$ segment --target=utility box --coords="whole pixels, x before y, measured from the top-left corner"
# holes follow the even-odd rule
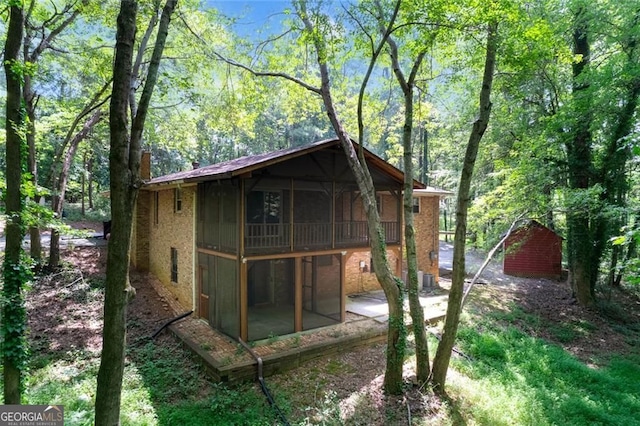
[[[432,274],[425,274],[423,275],[422,286],[423,290],[431,290],[435,288],[435,282],[434,275]]]

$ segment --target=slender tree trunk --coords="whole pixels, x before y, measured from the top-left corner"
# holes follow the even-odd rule
[[[486,53],[482,85],[480,95],[479,118],[475,121],[469,138],[459,185],[456,208],[456,219],[453,261],[453,275],[442,339],[439,343],[433,363],[432,378],[434,388],[440,392],[444,392],[447,372],[458,328],[464,287],[465,269],[465,253],[467,214],[470,196],[470,187],[480,142],[488,125],[492,106],[490,98],[498,44],[497,22],[491,22],[488,26]]]
[[[27,153],[28,151],[27,166],[27,170],[30,175],[30,180],[35,189],[35,203],[39,201],[39,196],[37,181],[37,167],[35,141],[35,110],[36,106],[35,95],[31,87],[31,77],[26,73],[24,77],[23,96],[25,103],[25,107],[27,119],[26,131]],[[37,262],[41,261],[42,253],[42,248],[39,224],[29,225],[30,243],[30,256]]]
[[[87,5],[89,0],[82,0],[61,14],[56,10],[56,15],[45,20],[39,28],[32,24],[33,11],[37,1],[31,1],[23,24],[26,28],[23,47],[24,60],[35,65],[44,51],[51,46],[55,38],[76,19],[80,12],[81,7]],[[24,80],[23,95],[28,121],[26,132],[26,138],[28,154],[27,170],[31,174],[30,178],[36,189],[36,198],[40,197],[37,190],[37,165],[35,141],[35,114],[37,103],[37,97],[32,87],[31,76],[26,72],[23,76]],[[30,237],[30,254],[33,259],[40,260],[42,255],[42,249],[39,225],[37,224],[29,227]],[[34,35],[42,36],[39,40],[34,40]],[[65,16],[66,12],[70,13]]]
[[[409,78],[405,77],[401,69],[398,54],[398,48],[393,38],[388,37],[387,42],[390,52],[394,73],[404,95],[404,121],[402,138],[403,146],[404,181],[403,192],[404,230],[406,248],[407,270],[407,289],[416,349],[416,376],[419,383],[423,383],[428,380],[430,373],[430,366],[428,344],[424,316],[424,310],[420,303],[419,294],[420,284],[418,280],[417,250],[413,215],[413,147],[412,143],[413,133],[413,110],[414,106],[413,97],[414,82],[426,52],[424,51],[419,52],[413,63]],[[382,9],[378,3],[378,11]],[[384,35],[384,27],[380,28]]]
[[[103,339],[103,347],[97,383],[95,411],[95,425],[111,426],[119,424],[122,385],[126,339],[126,306],[131,293],[128,274],[130,237],[127,225],[131,219],[130,211],[133,206],[130,200],[132,178],[128,166],[129,139],[127,110],[136,28],[137,5],[136,1],[122,1],[117,23],[116,52],[113,71],[113,87],[110,105],[110,177],[112,230],[109,242],[107,262],[107,281],[105,291]]]
[[[27,161],[27,170],[30,174],[30,180],[34,186],[36,193],[35,202],[38,202],[37,177],[37,167],[35,141],[35,118],[36,96],[32,88],[32,77],[27,72],[23,77],[24,82],[22,90],[26,113],[27,120],[26,127],[26,139],[28,156]],[[31,258],[37,262],[41,261],[42,249],[40,234],[40,230],[37,224],[29,226],[30,244],[30,252]],[[31,47],[31,37],[27,31],[23,41],[23,54],[24,58],[29,58],[29,51]]]
[[[27,171],[31,174],[30,180],[36,189],[36,197],[34,201],[38,203],[36,153],[35,146],[35,107],[36,101],[31,82],[32,78],[30,74],[26,73],[23,77],[24,84],[22,90],[27,119],[26,128],[26,139],[28,156],[27,161]],[[30,243],[30,255],[36,262],[40,262],[42,250],[40,235],[40,231],[37,225],[32,225],[29,227]],[[29,58],[29,51],[31,47],[32,41],[29,31],[25,31],[23,42],[23,58]],[[32,2],[30,9],[34,6]],[[28,14],[30,16],[31,9]]]
[[[83,119],[103,106],[109,99],[110,95],[102,99],[103,95],[111,88],[112,80],[108,80],[101,88],[91,99],[74,119],[66,133],[64,140],[56,150],[53,156],[52,164],[47,173],[47,177],[45,181],[49,186],[54,187],[56,186],[55,179],[59,173],[57,169],[59,164],[61,163],[61,159],[68,147],[68,145],[73,139],[77,127]]]
[[[97,382],[95,413],[95,425],[119,425],[122,385],[126,343],[126,311],[128,303],[135,293],[129,282],[129,252],[133,213],[138,190],[141,184],[140,176],[141,138],[147,111],[157,78],[158,69],[166,40],[171,17],[178,0],[167,0],[162,13],[155,44],[146,79],[136,115],[132,118],[131,133],[128,132],[129,89],[132,82],[132,66],[136,27],[137,2],[125,0],[121,2],[116,39],[116,54],[114,62],[114,78],[110,109],[110,179],[112,226],[108,249],[104,312],[103,346]]]
[[[428,380],[430,373],[429,351],[424,316],[424,309],[420,303],[419,294],[420,284],[418,280],[418,272],[416,242],[413,214],[413,176],[412,133],[413,93],[410,89],[405,95],[405,122],[403,134],[404,184],[403,200],[404,214],[404,229],[408,274],[407,288],[413,332],[415,340],[416,352],[416,376],[419,383],[423,383]]]
[[[88,191],[88,206],[90,210],[94,210],[93,195],[93,169],[94,159],[93,155],[90,155],[87,163]]]
[[[86,163],[87,165],[86,156],[86,151],[83,156],[82,163],[81,189],[81,216],[84,218],[86,214],[85,204],[86,192]]]
[[[402,370],[404,361],[406,341],[406,329],[404,323],[403,295],[404,291],[403,284],[391,271],[387,257],[385,232],[382,228],[377,208],[375,196],[375,189],[368,170],[359,163],[357,154],[348,134],[337,117],[337,113],[333,104],[330,92],[323,93],[323,98],[328,115],[344,149],[360,190],[368,223],[372,257],[376,276],[385,293],[389,309],[389,327],[387,339],[387,355],[385,375],[383,387],[389,394],[398,394],[402,392]]]
[[[305,0],[296,2],[297,10],[308,32],[312,37],[317,57],[321,79],[321,89],[314,91],[322,97],[329,119],[345,153],[347,160],[357,182],[361,195],[368,224],[372,258],[377,278],[381,285],[387,299],[389,311],[389,327],[387,339],[387,355],[385,375],[383,387],[389,394],[400,394],[402,390],[402,374],[406,345],[406,329],[403,316],[403,299],[404,285],[392,272],[387,259],[385,234],[382,228],[376,204],[375,189],[372,179],[363,157],[356,152],[352,141],[337,114],[331,92],[329,73],[326,56],[327,46],[322,36],[314,26],[307,13]],[[362,115],[358,113],[358,121],[362,119]],[[361,89],[366,85],[366,79]]]
[[[2,332],[3,358],[4,404],[21,404],[22,374],[25,346],[26,315],[23,292],[24,278],[19,272],[25,267],[21,262],[23,232],[21,230],[22,199],[21,192],[22,170],[22,157],[21,150],[23,142],[19,133],[22,127],[21,98],[21,78],[17,70],[20,66],[19,55],[23,34],[23,8],[15,5],[10,7],[10,15],[5,44],[3,61],[6,81],[6,119],[5,123],[6,141],[6,189],[5,202],[7,219],[6,228],[6,245],[4,255],[2,297],[2,323],[0,327]]]
[[[57,187],[54,193],[52,207],[54,212],[60,219],[64,206],[64,202],[70,169],[78,147],[81,142],[86,138],[90,131],[102,118],[102,114],[100,110],[95,110],[91,116],[83,126],[83,127],[71,140],[68,147],[57,182]],[[59,244],[60,236],[58,230],[54,228],[51,233],[49,256],[49,268],[56,268],[60,262],[60,248]]]

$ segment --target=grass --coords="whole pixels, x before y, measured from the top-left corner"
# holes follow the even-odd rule
[[[198,362],[184,362],[192,356],[185,352],[178,344],[158,346],[151,342],[128,349],[128,361],[124,374],[121,415],[122,425],[272,425],[274,416],[259,390],[253,384],[245,384],[234,387],[208,382]],[[98,354],[79,352],[55,359],[43,360],[42,356],[34,357],[29,373],[24,404],[62,404],[65,408],[65,425],[92,425],[96,380],[99,364]]]
[[[558,346],[541,339],[530,337],[519,329],[488,318],[480,323],[467,324],[460,329],[460,346],[474,361],[454,360],[453,365],[457,372],[450,376],[450,392],[461,405],[460,409],[464,417],[479,424],[494,425],[549,425],[554,424],[577,425],[613,424],[640,425],[640,420],[635,413],[640,411],[640,356],[613,357],[603,368],[591,368]],[[579,324],[578,329],[589,326]]]
[[[612,354],[596,367],[581,361],[557,345],[537,337],[542,329],[561,343],[587,338],[596,326],[586,320],[569,320],[564,323],[551,324],[511,303],[481,315],[471,309],[463,315],[457,345],[471,360],[454,356],[448,376],[447,388],[450,398],[423,417],[413,417],[413,425],[465,424],[486,425],[607,425],[611,424],[640,425],[640,324],[632,321],[616,323],[613,329],[630,341],[636,353],[621,355]],[[131,341],[127,353],[121,408],[122,425],[277,425],[276,417],[258,387],[252,383],[230,386],[209,381],[197,360],[168,335],[162,343],[146,340]],[[406,410],[402,404],[378,406],[366,390],[368,378],[362,387],[331,388],[335,378],[347,383],[352,375],[362,371],[362,364],[352,365],[340,357],[321,363],[310,363],[281,377],[267,378],[272,394],[293,425],[383,424],[406,424]],[[92,425],[96,380],[99,364],[99,353],[81,349],[65,352],[50,352],[47,340],[33,341],[24,402],[30,404],[62,404],[65,408],[65,420],[68,425]],[[100,298],[103,284],[98,277],[87,277],[84,281],[71,274],[68,279],[74,285],[63,287],[57,294],[62,299],[72,299],[81,303],[94,301]],[[435,354],[436,340],[430,336],[431,355]],[[407,358],[407,365],[416,362],[413,355]],[[344,406],[351,406],[353,411],[345,415]],[[427,400],[431,397],[426,391],[421,397]]]
[[[452,417],[460,416],[467,424],[492,425],[550,425],[555,424],[578,425],[613,424],[640,425],[640,380],[640,356],[613,357],[605,367],[593,368],[578,360],[558,346],[530,336],[514,326],[488,316],[479,321],[467,319],[460,329],[458,347],[474,360],[470,361],[454,357],[448,379],[450,412],[436,424],[453,424]],[[208,382],[198,364],[178,345],[148,343],[134,345],[128,351],[128,363],[125,370],[122,406],[122,425],[274,425],[274,414],[255,385],[248,383],[232,387]],[[77,351],[53,358],[43,353],[33,357],[24,403],[37,404],[61,404],[65,406],[66,425],[91,425],[93,421],[93,403],[99,359],[96,353]],[[287,413],[291,413],[291,406],[304,404],[303,416],[291,420],[291,424],[311,424],[340,425],[340,404],[344,402],[322,384],[324,375],[348,375],[351,368],[334,359],[311,377],[324,391],[315,393],[304,384],[293,381],[286,387],[274,386],[272,390],[280,407]],[[350,419],[350,425],[366,419],[368,402],[356,393],[352,395],[359,417]],[[396,424],[398,413],[387,409],[385,424]],[[428,419],[415,419],[418,424],[431,424]]]

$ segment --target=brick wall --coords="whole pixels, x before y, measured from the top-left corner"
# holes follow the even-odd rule
[[[348,256],[345,273],[345,290],[346,294],[351,294],[382,289],[374,273],[371,273],[371,256],[370,251],[363,251],[355,252]],[[396,272],[398,263],[398,255],[392,250],[388,249],[387,254],[392,271]],[[361,260],[365,263],[366,267],[364,272],[360,267]]]
[[[149,218],[149,237],[150,241],[149,260],[149,269],[180,303],[186,309],[193,309],[194,238],[196,186],[182,187],[182,210],[174,213],[174,188],[158,191],[158,224],[155,223],[155,194],[151,193],[151,206]],[[178,249],[178,283],[171,282],[171,247]]]
[[[142,271],[149,271],[149,234],[151,211],[152,193],[148,191],[139,191],[136,208],[133,222],[131,250],[131,263],[138,269]]]
[[[396,197],[389,194],[379,193],[380,200],[382,207],[380,213],[380,217],[382,221],[395,221],[398,217],[398,202]],[[362,199],[358,195],[350,207],[351,201],[348,197],[344,197],[342,207],[344,212],[348,212],[353,207],[353,221],[365,221],[367,220]],[[346,217],[342,220],[349,220],[349,217]]]
[[[431,260],[430,255],[431,252],[439,253],[439,196],[433,196],[431,197],[417,197],[420,204],[420,212],[414,214],[414,226],[416,233],[416,243],[418,270],[422,271],[426,274],[432,274],[438,283],[439,275],[438,259]]]

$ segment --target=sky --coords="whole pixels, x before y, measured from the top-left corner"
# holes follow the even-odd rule
[[[218,9],[223,15],[235,18],[239,18],[234,28],[239,35],[249,35],[259,29],[265,28],[265,23],[272,27],[276,27],[283,11],[291,6],[290,1],[286,0],[206,0],[206,5]]]

